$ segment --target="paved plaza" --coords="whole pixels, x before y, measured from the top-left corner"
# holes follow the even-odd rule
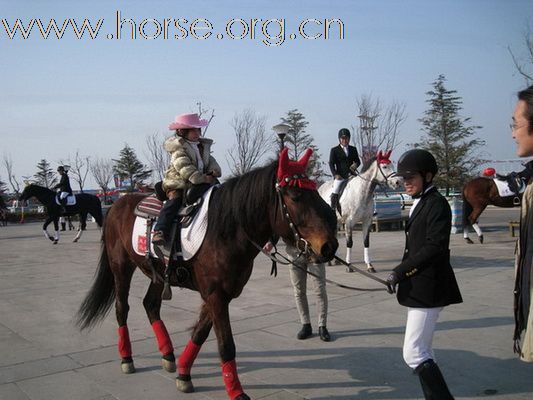
[[[212,332],[192,370],[196,393],[182,394],[175,388],[175,375],[161,370],[159,352],[141,302],[149,282],[142,274],[135,274],[130,297],[129,326],[137,372],[131,375],[122,374],[116,345],[117,327],[114,311],[92,331],[80,333],[73,324],[74,316],[92,281],[100,250],[100,232],[92,222],[78,244],[72,242],[75,232],[63,232],[60,243],[54,246],[44,236],[38,223],[0,227],[0,400],[68,400],[149,399],[226,400],[215,338]],[[286,267],[279,265],[278,278],[270,277],[270,260],[261,254],[256,260],[253,274],[242,295],[231,303],[230,311],[237,352],[237,365],[243,387],[252,399],[281,400],[422,399],[418,380],[404,364],[401,351],[406,310],[386,291],[370,292],[352,291],[328,285],[329,307],[328,326],[334,341],[325,344],[316,335],[316,310],[310,297],[315,336],[302,342],[296,339],[299,323]],[[509,235],[508,220],[517,219],[519,211],[492,208],[486,211],[481,221],[485,228],[485,244],[467,245],[460,234],[451,237],[452,262],[465,303],[447,307],[440,317],[434,340],[438,362],[456,399],[533,399],[533,365],[520,362],[512,351],[513,320],[512,301],[515,239]],[[189,338],[190,327],[194,324],[200,304],[199,294],[174,288],[174,299],[163,304],[162,317],[171,335],[177,356]],[[403,250],[404,236],[401,231],[382,231],[371,236],[371,252],[378,277],[384,278],[398,262]],[[347,274],[342,266],[327,267],[328,279],[358,287],[379,288],[379,284],[356,273]],[[361,234],[357,232],[352,257],[362,267]],[[341,254],[344,258],[344,241],[341,237]]]

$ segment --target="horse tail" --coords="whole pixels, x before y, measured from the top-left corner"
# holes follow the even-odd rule
[[[77,313],[77,318],[76,325],[82,330],[93,327],[97,323],[103,319],[108,313],[115,298],[114,278],[109,263],[108,255],[104,239],[104,235],[102,235],[102,248],[99,263],[92,286],[82,303]]]
[[[473,206],[469,203],[465,194],[465,188],[463,188],[462,197],[463,201],[462,212],[462,217],[463,227],[471,225],[469,218],[469,217],[473,211]]]

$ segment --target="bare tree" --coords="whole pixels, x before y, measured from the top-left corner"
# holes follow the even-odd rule
[[[8,180],[12,189],[14,193],[18,196],[20,192],[20,185],[13,173],[13,162],[10,155],[4,154],[3,158],[3,162],[6,169]]]
[[[61,164],[65,164],[70,165],[70,172],[73,180],[77,182],[79,186],[81,192],[83,192],[83,188],[88,174],[90,170],[90,156],[82,156],[79,154],[79,150],[77,150],[75,156],[73,163],[69,160],[68,162],[61,161]]]
[[[406,108],[405,104],[395,101],[388,106],[383,105],[379,99],[373,99],[371,95],[363,94],[357,101],[358,117],[361,123],[357,129],[351,128],[358,133],[355,136],[354,143],[359,147],[363,163],[367,161],[374,156],[378,150],[393,150],[400,144],[398,137],[399,129],[407,117],[405,110]]]
[[[152,170],[152,174],[155,180],[159,181],[163,180],[165,172],[170,162],[170,154],[164,149],[163,145],[166,138],[163,134],[158,133],[154,133],[154,134],[147,136],[146,139],[147,152],[144,153],[149,162],[150,166]]]
[[[533,35],[529,24],[527,24],[526,29],[524,33],[525,55],[522,57],[517,56],[512,50],[510,46],[507,47],[517,71],[524,77],[527,87],[533,82]]]
[[[271,150],[272,142],[267,136],[266,131],[266,116],[258,116],[252,109],[247,109],[235,114],[230,124],[233,128],[235,133],[236,144],[228,151],[226,156],[232,175],[241,175],[251,170],[262,158],[267,153]]]
[[[104,203],[108,202],[107,201],[107,193],[109,190],[109,185],[112,180],[114,173],[113,168],[114,164],[112,160],[110,159],[97,158],[90,164],[90,169],[95,180],[98,185],[102,190],[104,195]]]
[[[211,122],[215,116],[215,110],[213,109],[203,108],[201,103],[200,101],[195,104],[198,106],[198,114],[200,118],[203,116],[208,121],[208,125],[203,129],[203,136],[205,136]]]

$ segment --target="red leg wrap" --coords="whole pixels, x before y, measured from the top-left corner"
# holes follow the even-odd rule
[[[241,386],[237,373],[236,364],[236,360],[232,360],[222,364],[222,373],[224,382],[228,395],[232,400],[244,393]]]
[[[166,355],[174,352],[173,346],[167,330],[162,320],[157,320],[152,323],[152,327],[157,339],[158,347],[162,355]]]
[[[130,358],[132,354],[131,344],[129,336],[129,333],[127,325],[124,325],[118,328],[118,351],[121,358]]]
[[[201,347],[192,342],[190,339],[178,360],[178,373],[182,375],[190,375],[190,370],[199,352]]]

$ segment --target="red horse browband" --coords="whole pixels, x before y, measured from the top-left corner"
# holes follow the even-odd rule
[[[307,149],[298,161],[291,161],[288,157],[288,148],[284,148],[280,153],[277,174],[277,181],[279,186],[283,187],[287,186],[292,187],[298,187],[303,189],[316,190],[316,182],[309,179],[305,172],[307,168],[309,160],[313,152],[313,149]]]

